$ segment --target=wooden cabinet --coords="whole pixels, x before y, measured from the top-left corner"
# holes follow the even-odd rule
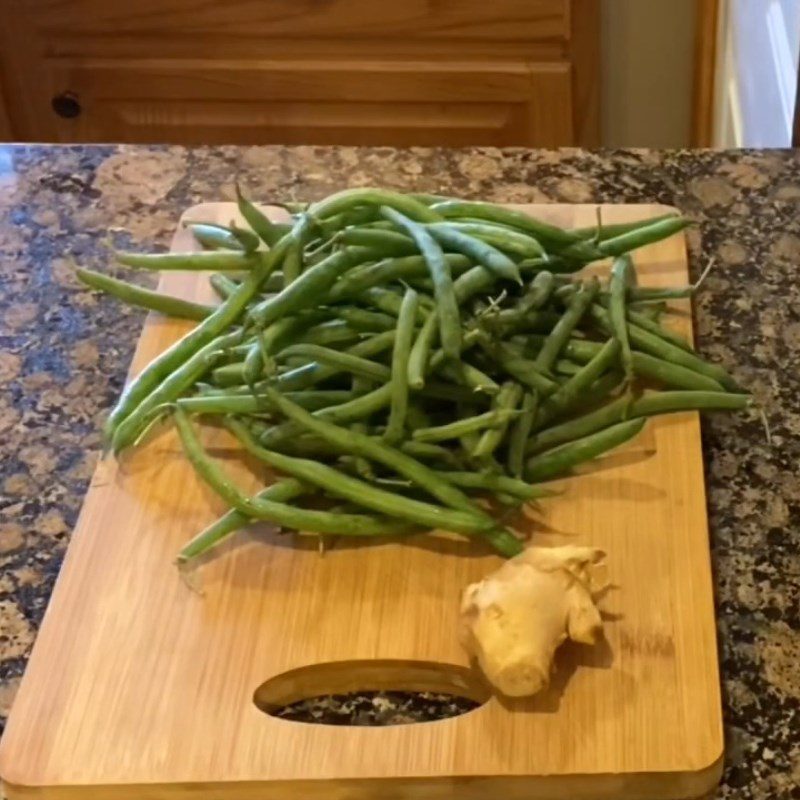
[[[403,0],[390,4],[366,0],[231,0],[222,3],[196,0],[137,0],[136,4],[105,0],[0,0],[4,25],[0,33],[0,61],[12,135],[21,140],[217,143],[266,143],[430,145],[484,144],[546,146],[597,142],[597,0]]]

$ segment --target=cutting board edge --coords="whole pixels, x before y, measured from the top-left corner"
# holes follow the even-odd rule
[[[509,800],[530,800],[535,782],[536,800],[562,800],[566,795],[572,800],[608,800],[611,782],[614,791],[629,800],[702,800],[720,784],[724,765],[724,753],[711,762],[693,771],[676,772],[564,774],[565,775],[478,776],[420,777],[311,780],[207,782],[202,783],[70,785],[53,786],[1,779],[7,800],[30,800],[46,794],[47,800],[153,800],[205,800],[211,792],[224,792],[225,800],[263,800],[267,791],[271,800],[331,800],[333,790],[343,791],[346,798],[352,793],[369,792],[365,797],[408,798],[422,790],[425,800],[484,800],[496,792]]]

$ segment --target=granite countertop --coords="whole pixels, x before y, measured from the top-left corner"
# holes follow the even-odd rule
[[[0,147],[0,514],[0,716],[8,713],[99,452],[100,422],[121,388],[144,315],[79,288],[73,275],[72,259],[87,267],[105,269],[109,239],[119,246],[167,246],[180,211],[196,202],[231,198],[233,180],[238,177],[253,197],[312,199],[336,189],[378,182],[388,187],[513,202],[655,202],[675,205],[701,225],[690,232],[693,273],[713,255],[717,264],[696,307],[700,351],[723,364],[754,393],[771,421],[772,445],[767,445],[761,424],[743,415],[718,415],[703,425],[718,606],[728,762],[719,798],[800,798],[800,475],[800,246],[800,152],[718,152],[465,150],[248,147]]]

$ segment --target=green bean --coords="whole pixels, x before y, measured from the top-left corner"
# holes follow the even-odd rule
[[[315,417],[302,409],[275,390],[270,388],[266,391],[269,398],[291,420],[299,423],[307,430],[319,436],[342,452],[361,456],[386,466],[408,479],[444,504],[454,509],[480,513],[479,509],[459,490],[437,476],[435,472],[417,460],[388,445],[381,440],[358,434]]]
[[[551,394],[558,388],[558,384],[542,372],[535,362],[516,356],[506,347],[501,346],[493,349],[487,349],[488,353],[496,358],[501,368],[519,382],[545,395]]]
[[[399,450],[413,458],[439,461],[451,467],[458,469],[462,467],[463,465],[456,455],[450,450],[445,447],[431,443],[417,442],[411,440],[407,440],[399,444]]]
[[[457,471],[459,472],[439,472],[441,477],[460,487],[484,489],[497,493],[501,492],[523,500],[533,500],[553,495],[553,491],[540,487],[531,485],[515,478],[499,474]]]
[[[710,364],[693,353],[676,346],[635,324],[629,324],[629,335],[633,345],[651,355],[709,377],[718,382],[727,389],[734,392],[740,391],[739,387],[723,368],[717,365]],[[603,330],[608,331],[610,326],[607,310],[595,303],[590,310],[591,315]]]
[[[482,414],[464,419],[460,419],[443,425],[422,429],[418,429],[412,433],[412,437],[415,441],[428,442],[437,442],[457,438],[465,434],[476,432],[481,432],[488,428],[501,427],[517,415],[513,410],[503,409],[494,409]]]
[[[375,481],[377,478],[369,460],[359,456],[353,456],[353,464],[357,475],[363,479],[369,481]],[[362,422],[356,422],[351,424],[351,430],[355,433],[363,435],[367,434],[368,429],[366,424]]]
[[[408,383],[411,388],[417,390],[421,389],[425,383],[425,376],[432,346],[436,336],[438,319],[436,313],[431,313],[425,321],[419,331],[410,350],[408,365]]]
[[[568,304],[566,311],[557,324],[553,328],[535,359],[536,366],[543,371],[549,371],[573,331],[591,305],[599,290],[599,284],[596,279],[592,279],[586,285],[581,287]]]
[[[177,341],[145,367],[140,374],[129,383],[110,415],[104,427],[105,441],[110,441],[120,423],[136,409],[142,401],[187,360],[196,351],[215,339],[221,333],[237,321],[261,284],[282,259],[289,241],[285,237],[260,264],[258,268],[252,271],[232,295],[194,329]]]
[[[524,312],[517,308],[504,309],[496,313],[491,313],[479,320],[479,324],[504,336],[509,336],[515,333],[524,332],[551,332],[563,316],[546,310]]]
[[[628,320],[643,329],[655,335],[684,350],[692,351],[693,349],[690,343],[683,337],[661,326],[658,322],[651,319],[646,315],[628,308],[626,316]]]
[[[362,332],[352,327],[342,319],[333,319],[310,328],[299,336],[297,340],[297,344],[311,344],[329,347],[333,345],[349,345],[362,340]]]
[[[536,274],[536,275],[529,285],[528,289],[518,302],[515,309],[520,313],[526,315],[532,311],[539,310],[549,300],[555,285],[555,276],[549,271],[544,270]]]
[[[395,192],[370,188],[358,188],[345,190],[329,196],[323,200],[313,204],[309,207],[308,212],[318,219],[322,219],[344,211],[348,211],[358,205],[385,206],[393,209],[410,219],[422,222],[434,222],[442,220],[440,215],[421,203],[408,196]]]
[[[267,382],[284,391],[295,391],[303,389],[339,374],[342,370],[337,367],[313,362],[281,374]],[[369,358],[393,347],[395,331],[387,331],[373,336],[350,347],[343,352],[364,358]],[[253,387],[243,389],[244,392],[252,391],[258,394],[264,390],[265,383],[260,382]]]
[[[396,317],[399,316],[403,296],[390,289],[375,286],[365,290],[361,295],[360,299],[369,302],[382,311]],[[418,322],[424,323],[433,307],[432,299],[424,295],[419,295],[416,317]]]
[[[506,419],[503,424],[483,431],[479,441],[472,453],[473,457],[480,460],[492,455],[500,444],[504,437],[510,420]],[[508,411],[515,411],[522,397],[522,388],[516,382],[508,382],[503,384],[494,401],[493,409],[499,412]]]
[[[569,419],[555,426],[539,431],[527,441],[525,452],[529,455],[547,450],[575,439],[590,435],[625,420],[685,411],[743,410],[753,402],[749,396],[720,392],[694,391],[647,392],[641,397],[632,400],[625,396],[615,399],[610,403],[576,419]]]
[[[148,394],[128,416],[119,423],[114,432],[111,441],[113,452],[118,454],[136,442],[152,421],[152,412],[156,409],[172,402],[178,398],[181,393],[191,387],[207,370],[224,349],[241,341],[242,332],[239,328],[234,330],[213,340],[198,350],[179,367],[166,377],[152,392]]]
[[[370,248],[380,252],[385,256],[392,256],[397,257],[414,255],[418,253],[417,247],[414,241],[407,236],[392,230],[388,230],[357,228],[348,228],[339,232],[335,237],[337,241],[345,245],[352,245]]]
[[[263,375],[265,370],[265,366],[268,365],[270,371],[274,369],[274,362],[266,360],[263,353],[261,343],[257,340],[251,344],[246,355],[243,363],[241,372],[244,382],[250,385],[255,384]]]
[[[263,301],[252,308],[249,313],[251,319],[262,328],[288,315],[313,306],[321,300],[339,276],[355,263],[364,258],[364,253],[357,248],[347,248],[334,254],[307,270],[278,294]]]
[[[523,475],[524,463],[524,457],[526,453],[526,447],[538,410],[538,393],[534,391],[525,394],[522,404],[522,414],[515,422],[511,432],[507,460],[508,472],[515,478],[519,478]]]
[[[296,340],[317,325],[328,319],[330,315],[329,311],[321,309],[312,309],[290,316],[285,317],[269,325],[261,332],[259,337],[262,352],[264,356],[271,356],[277,353],[291,342]]]
[[[282,288],[287,288],[298,278],[302,271],[303,249],[302,242],[298,239],[294,238],[290,246],[283,264],[283,284]]]
[[[426,262],[423,256],[418,255],[399,258],[385,259],[372,264],[356,267],[340,278],[331,290],[330,297],[333,302],[355,296],[374,286],[386,286],[397,280],[408,282],[418,278],[427,277],[430,273]],[[453,275],[460,275],[473,266],[471,260],[459,254],[444,254]]]
[[[602,241],[597,245],[603,256],[617,257],[639,248],[665,239],[683,230],[691,224],[690,220],[677,216],[673,216],[655,220],[650,224]]]
[[[437,306],[436,312],[439,328],[439,334],[443,349],[447,357],[457,360],[461,350],[461,320],[449,265],[445,259],[441,248],[425,228],[392,208],[382,206],[381,214],[410,235],[426,259],[434,285],[434,290]]]
[[[510,258],[487,242],[469,235],[445,223],[439,223],[426,226],[426,230],[444,247],[461,253],[473,259],[492,272],[499,278],[522,284],[522,280],[517,266]]]
[[[166,296],[159,293],[88,269],[78,268],[76,274],[80,281],[89,287],[112,295],[131,305],[155,311],[173,317],[198,321],[206,318],[214,311],[213,307],[187,301],[179,298]]]
[[[343,424],[360,421],[388,405],[391,397],[391,386],[387,384],[370,392],[353,398],[343,403],[322,408],[314,412],[312,416],[314,420],[321,420],[334,424]],[[272,428],[260,438],[260,444],[269,447],[273,447],[289,438],[302,433],[303,427],[300,423],[290,420]]]
[[[610,339],[597,352],[592,359],[553,393],[541,403],[534,426],[539,429],[550,420],[561,415],[571,408],[585,396],[585,392],[606,372],[618,357],[620,344],[614,339]]]
[[[181,409],[177,407],[174,417],[184,451],[201,479],[224,500],[247,517],[267,520],[288,528],[333,534],[361,536],[394,535],[407,531],[407,525],[380,517],[334,513],[323,511],[300,509],[270,500],[246,497],[232,482],[220,467],[208,457],[195,432],[188,417]]]
[[[666,288],[644,287],[630,287],[628,291],[628,298],[630,302],[645,301],[654,301],[691,298],[695,290],[695,286],[686,286],[684,287],[670,287]]]
[[[226,300],[235,292],[240,284],[221,273],[214,273],[209,278],[210,285],[221,300]]]
[[[286,348],[277,355],[282,360],[292,356],[299,356],[371,379],[379,381],[388,381],[391,377],[391,370],[385,366],[351,354],[312,344],[296,344]]]
[[[354,330],[372,333],[393,330],[397,325],[397,321],[396,317],[385,313],[370,311],[353,306],[351,307],[342,307],[337,309],[337,313],[340,319]]]
[[[617,258],[612,265],[610,283],[609,320],[614,333],[614,337],[619,345],[623,370],[629,385],[634,381],[634,366],[628,331],[626,296],[629,287],[635,284],[635,274],[632,260],[627,254]]]
[[[470,388],[475,392],[484,393],[490,395],[496,395],[501,387],[490,377],[477,368],[463,360],[457,363],[445,360],[439,365],[439,372],[453,382],[462,384]]]
[[[436,194],[424,193],[412,193],[410,196],[417,201],[428,206],[441,202],[456,199],[448,196]]]
[[[234,509],[223,515],[197,535],[183,547],[176,558],[176,564],[182,565],[206,553],[213,548],[217,546],[232,534],[251,523],[252,518]],[[284,479],[260,491],[255,497],[256,501],[269,501],[284,503],[294,499],[306,491],[305,486],[295,479]]]
[[[258,237],[248,231],[235,230],[215,223],[184,222],[185,226],[190,230],[199,244],[208,249],[225,249],[239,251],[254,252],[258,247],[259,241]]]
[[[705,375],[677,364],[644,353],[633,352],[633,369],[640,376],[659,381],[666,386],[678,389],[714,391],[724,391],[725,387],[718,381]]]
[[[176,252],[164,253],[137,253],[120,251],[114,254],[119,263],[133,268],[163,271],[210,271],[214,272],[231,271],[250,271],[264,268],[264,264],[269,258],[266,252],[249,253],[229,251],[199,252],[180,253]]]
[[[266,397],[254,395],[236,395],[220,393],[218,394],[178,398],[177,403],[189,414],[254,414],[273,410]],[[313,411],[331,406],[341,406],[354,399],[353,392],[344,390],[325,390],[323,391],[304,391],[287,393],[287,397],[305,409]]]
[[[394,444],[402,438],[408,406],[408,360],[414,334],[419,295],[410,287],[405,293],[398,318],[396,334],[392,357],[391,376],[391,384],[392,396],[388,421],[384,437],[388,443]]]
[[[285,235],[287,231],[284,225],[270,221],[263,212],[250,201],[244,197],[237,182],[235,186],[237,204],[240,213],[250,227],[260,239],[271,248]]]
[[[637,435],[644,426],[646,419],[640,418],[614,425],[596,433],[575,440],[531,457],[526,464],[525,479],[533,482],[550,480],[569,471],[577,465],[594,458],[625,443]]]
[[[332,237],[341,230],[353,226],[363,226],[379,220],[379,213],[377,207],[367,205],[363,206],[356,206],[347,210],[322,219],[316,218],[316,224],[323,236]]]
[[[452,221],[447,224],[452,228],[486,242],[499,250],[513,254],[523,258],[546,258],[546,252],[540,243],[533,237],[514,229],[483,222]]]
[[[633,222],[602,225],[598,226],[596,225],[579,228],[575,228],[570,231],[581,239],[590,240],[602,241],[620,236],[649,226],[657,222],[678,217],[673,211],[662,215]]]
[[[227,425],[250,453],[271,466],[297,478],[320,487],[332,495],[340,497],[387,516],[405,520],[419,525],[448,530],[469,535],[491,530],[496,525],[492,519],[472,512],[447,508],[397,495],[345,474],[318,462],[290,457],[261,447],[241,424],[229,419]]]
[[[579,241],[579,237],[558,227],[531,217],[521,212],[496,206],[488,203],[461,201],[446,201],[431,206],[432,210],[448,219],[470,217],[502,224],[527,232],[546,245],[551,244],[568,245]]]

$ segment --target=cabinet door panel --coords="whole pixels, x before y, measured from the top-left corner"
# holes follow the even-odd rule
[[[71,62],[59,59],[48,62],[46,85],[54,95],[68,91],[82,107],[75,118],[52,117],[54,134],[59,141],[135,141],[341,144],[477,144],[554,146],[572,140],[569,66],[565,64],[519,64],[344,62],[244,62],[88,60]],[[47,91],[39,102],[47,103]]]

